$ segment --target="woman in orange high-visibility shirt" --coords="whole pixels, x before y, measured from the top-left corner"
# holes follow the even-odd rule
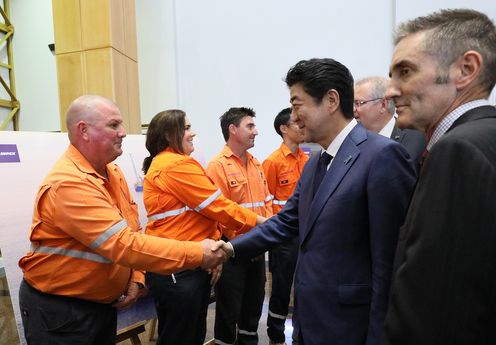
[[[166,110],[155,115],[150,124],[147,132],[146,147],[151,155],[144,160],[143,169],[145,173],[144,186],[144,202],[148,215],[147,234],[162,237],[187,241],[200,241],[207,238],[218,240],[221,236],[217,223],[236,228],[239,233],[245,232],[266,219],[224,197],[221,192],[206,175],[202,166],[193,158],[189,156],[194,150],[193,139],[195,134],[185,113],[180,110]],[[146,280],[155,301],[158,319],[158,345],[172,344],[177,345],[201,345],[204,341],[206,330],[206,318],[209,298],[211,289],[210,284],[215,284],[220,275],[221,265],[210,274],[200,269],[183,271],[172,275],[163,275],[147,272]]]

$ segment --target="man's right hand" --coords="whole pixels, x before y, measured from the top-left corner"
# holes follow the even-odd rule
[[[259,225],[264,223],[268,218],[258,215],[257,216],[256,225]]]
[[[215,252],[216,251],[223,251],[227,257],[227,259],[228,259],[234,256],[234,249],[231,243],[230,242],[226,242],[219,240],[221,241],[217,241],[211,249]]]
[[[203,258],[201,268],[208,270],[208,269],[212,269],[216,267],[220,264],[228,260],[230,258],[224,250],[217,250],[219,247],[218,243],[221,242],[225,244],[225,242],[221,241],[216,242],[211,239],[206,239],[201,242],[203,253]]]

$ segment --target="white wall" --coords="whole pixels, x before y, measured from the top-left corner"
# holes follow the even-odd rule
[[[17,96],[20,101],[19,126],[22,131],[60,131],[60,125],[55,57],[48,48],[48,44],[53,43],[54,39],[52,16],[52,5],[50,0],[11,0],[11,20],[15,29],[13,42],[14,52],[14,64]]]
[[[307,0],[303,7],[301,1],[291,0],[255,0],[248,2],[225,0],[200,1],[194,0],[176,0],[178,95],[179,105],[188,113],[201,142],[209,145],[202,146],[207,157],[214,155],[224,143],[218,117],[231,106],[252,106],[257,113],[256,123],[259,131],[255,146],[251,151],[256,157],[263,159],[280,144],[280,138],[273,129],[273,119],[281,109],[289,106],[288,90],[283,80],[289,68],[300,60],[316,57],[333,57],[348,66],[354,75],[359,76],[370,74],[387,73],[388,58],[391,54],[390,34],[392,25],[390,18],[392,7],[390,2],[372,2],[365,0],[346,2]],[[369,23],[365,29],[356,23]]]
[[[174,0],[136,0],[136,9],[138,58],[142,123],[149,123],[153,115],[163,110],[177,107],[177,96],[175,47],[176,43],[175,18]]]
[[[442,8],[469,8],[477,10],[487,14],[491,19],[496,20],[496,7],[494,1],[476,0],[444,0],[440,1],[424,0],[409,1],[407,0],[396,0],[396,24],[397,24],[406,20],[412,19],[418,16],[426,15]]]

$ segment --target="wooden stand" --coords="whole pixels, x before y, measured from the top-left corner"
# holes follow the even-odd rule
[[[145,325],[148,321],[142,321],[128,327],[122,329],[118,331],[116,338],[116,343],[123,341],[128,339],[131,340],[132,345],[142,345],[141,340],[140,342],[139,334],[145,332]]]

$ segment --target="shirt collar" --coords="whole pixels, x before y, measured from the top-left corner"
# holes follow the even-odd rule
[[[295,155],[288,146],[283,142],[282,142],[280,146],[280,149],[284,156],[286,157],[290,155],[292,155],[296,157],[301,156],[299,155],[304,154],[301,148],[299,146]]]
[[[222,152],[223,155],[228,158],[232,156],[239,158],[239,157],[234,154],[230,147],[226,144],[223,149]],[[247,150],[245,153],[248,160],[249,160],[253,157],[252,156]]]
[[[463,104],[452,111],[445,117],[443,118],[434,131],[432,136],[429,141],[426,148],[428,152],[432,147],[449,129],[455,121],[465,113],[472,109],[483,106],[490,105],[489,101],[486,99],[479,99]]]
[[[71,144],[70,144],[66,152],[67,157],[78,167],[78,169],[86,173],[91,174],[95,174],[99,176],[100,176],[89,162],[80,152],[76,147]]]
[[[333,157],[335,157],[340,147],[348,135],[353,129],[357,124],[357,120],[353,118],[341,131],[334,139],[329,145],[326,151],[329,154]]]
[[[395,124],[396,120],[394,116],[392,116],[390,120],[388,122],[382,129],[378,134],[379,134],[388,138],[392,138],[391,137]]]
[[[94,174],[100,178],[105,180],[106,178],[98,173],[91,164],[81,152],[74,146],[70,144],[66,152],[67,157],[76,165],[78,169],[85,173],[90,174]],[[107,171],[114,171],[118,168],[114,165],[110,163],[106,165]]]

